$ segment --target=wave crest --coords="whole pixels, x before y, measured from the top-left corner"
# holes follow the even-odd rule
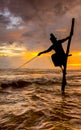
[[[50,79],[40,78],[36,78],[34,79],[33,77],[32,79],[24,80],[25,79],[20,79],[12,81],[7,81],[0,83],[0,87],[3,88],[13,87],[14,88],[19,88],[26,87],[32,84],[45,85],[59,84],[60,84],[60,83],[59,79]]]

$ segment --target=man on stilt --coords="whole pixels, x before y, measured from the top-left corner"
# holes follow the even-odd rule
[[[66,73],[67,61],[67,57],[70,56],[69,53],[70,44],[73,33],[74,23],[74,19],[72,19],[72,25],[71,29],[70,36],[67,37],[63,39],[59,40],[56,40],[58,39],[54,36],[55,35],[51,33],[50,35],[50,39],[52,43],[52,45],[47,49],[39,53],[38,56],[40,56],[42,54],[47,53],[53,50],[56,52],[51,56],[53,62],[55,66],[59,66],[62,70],[63,76],[62,84],[62,88],[61,89],[62,93],[64,93],[66,82]],[[62,42],[63,43],[66,41],[68,40],[68,43],[66,52],[65,54],[64,50],[62,46]]]
[[[51,33],[50,35],[50,39],[52,43],[52,45],[46,50],[39,53],[38,56],[39,56],[44,53],[47,53],[53,50],[56,52],[51,56],[53,62],[55,66],[59,66],[63,71],[64,67],[65,62],[64,64],[66,56],[66,55],[62,46],[62,42],[63,43],[69,39],[69,36],[64,39],[58,40],[57,39],[54,35],[54,34]]]

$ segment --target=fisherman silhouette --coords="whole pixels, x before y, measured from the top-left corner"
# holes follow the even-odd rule
[[[63,72],[65,63],[66,59],[65,61],[66,56],[66,52],[65,54],[64,50],[62,46],[62,43],[69,39],[71,37],[69,36],[63,39],[59,40],[57,40],[57,39],[52,32],[50,35],[50,39],[52,43],[52,45],[46,50],[39,53],[38,56],[39,56],[44,53],[47,53],[53,50],[56,52],[51,56],[53,62],[55,66],[59,66],[62,70]]]

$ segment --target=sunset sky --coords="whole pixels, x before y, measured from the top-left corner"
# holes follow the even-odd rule
[[[44,50],[48,48],[52,45],[50,41],[50,33],[54,33],[58,40],[66,37],[69,36],[71,25],[71,21],[74,16],[75,20],[75,25],[74,34],[72,38],[70,52],[73,56],[69,57],[68,63],[68,66],[73,67],[77,67],[81,68],[81,0],[30,0],[0,0],[0,68],[16,68],[25,62],[29,60],[38,54],[39,52]],[[32,68],[44,68],[49,69],[54,68],[53,64],[50,57],[53,52],[52,50],[52,52],[42,55],[23,67]],[[64,50],[66,50],[67,45],[67,41],[63,44]]]

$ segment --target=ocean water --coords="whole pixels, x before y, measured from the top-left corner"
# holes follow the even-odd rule
[[[0,130],[81,130],[81,70],[68,70],[67,73],[67,83],[64,96],[61,93],[61,88],[62,74],[60,70],[46,70],[22,69],[20,70],[7,69],[3,70],[0,70]]]

